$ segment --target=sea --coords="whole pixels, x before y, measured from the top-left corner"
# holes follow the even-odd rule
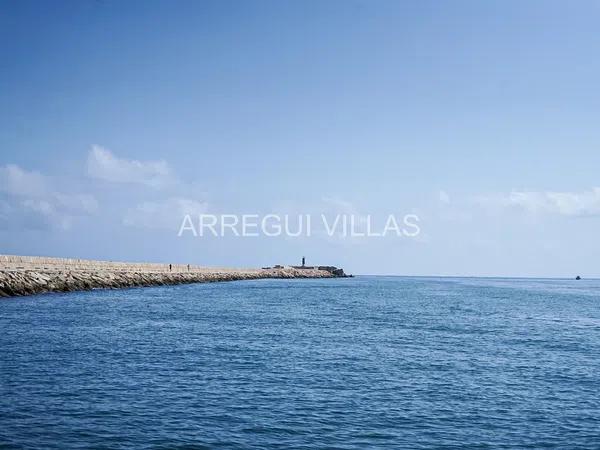
[[[0,449],[7,449],[411,449],[596,449],[600,448],[600,280],[394,277],[359,276],[345,279],[264,280],[50,294],[0,300]]]

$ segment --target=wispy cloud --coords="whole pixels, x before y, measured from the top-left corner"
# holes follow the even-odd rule
[[[170,166],[164,160],[152,161],[141,161],[130,159],[120,158],[116,156],[109,150],[98,145],[94,145],[88,155],[87,166],[88,175],[94,178],[114,183],[123,183],[140,184],[159,189],[176,183],[176,178]]]
[[[90,177],[112,183],[147,186],[152,189],[143,193],[144,197],[150,195],[150,199],[132,201],[132,205],[123,211],[121,223],[126,226],[154,229],[178,229],[185,215],[197,216],[207,211],[207,204],[201,200],[206,195],[197,184],[185,182],[178,177],[170,165],[165,160],[149,161],[142,161],[124,158],[116,155],[109,150],[95,144],[88,154],[87,171]],[[141,193],[123,191],[121,196],[131,200]]]
[[[508,209],[519,210],[533,214],[552,214],[564,216],[580,217],[585,216],[595,216],[600,214],[600,188],[594,188],[588,191],[576,192],[530,191],[513,191],[507,194],[502,194],[484,195],[476,197],[476,203],[490,210]]]
[[[185,216],[189,214],[192,220],[197,220],[197,217],[207,211],[207,203],[184,198],[170,198],[166,200],[158,202],[143,202],[132,208],[127,211],[123,220],[124,225],[143,228],[178,230]]]
[[[31,197],[37,197],[45,195],[48,189],[46,177],[38,172],[32,171],[27,171],[14,164],[8,164],[0,168],[0,191],[16,196]]]
[[[75,217],[88,215],[96,213],[98,209],[98,203],[93,196],[86,194],[76,194],[61,192],[56,189],[50,178],[36,171],[29,171],[13,164],[0,167],[0,192],[1,196],[0,213],[0,226],[4,228],[16,227],[26,229],[37,229],[52,228],[69,229]]]

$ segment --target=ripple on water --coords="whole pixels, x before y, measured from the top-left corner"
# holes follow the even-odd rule
[[[512,447],[596,448],[600,438],[600,322],[599,281],[587,280],[576,285],[570,280],[455,279],[383,277],[359,277],[341,280],[269,280],[46,295],[0,301],[0,448],[242,448],[351,448]]]

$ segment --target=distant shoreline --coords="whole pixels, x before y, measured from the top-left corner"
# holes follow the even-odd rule
[[[298,278],[330,278],[345,277],[343,270],[330,266],[306,267],[277,266],[272,268],[250,269],[214,268],[182,264],[133,263],[57,258],[31,257],[11,255],[0,255],[0,297],[10,297],[30,295],[51,292],[67,292],[106,288],[110,289],[166,285],[277,278],[283,279]]]

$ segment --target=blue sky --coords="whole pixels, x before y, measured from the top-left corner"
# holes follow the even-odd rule
[[[440,275],[600,276],[599,216],[600,114],[599,3],[591,2],[525,1],[474,2],[382,1],[132,2],[102,1],[38,2],[0,0],[0,252],[109,259],[187,262],[212,265],[251,266],[295,262],[304,254],[310,263],[333,263],[356,273]],[[418,213],[422,232],[418,239],[180,238],[165,217],[177,217],[186,209],[193,213],[348,212],[377,215]]]

